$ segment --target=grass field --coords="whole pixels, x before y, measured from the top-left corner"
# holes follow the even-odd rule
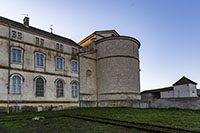
[[[94,116],[104,118],[108,118],[118,120],[123,120],[133,122],[143,123],[147,124],[164,126],[167,127],[171,127],[189,130],[196,131],[200,131],[200,111],[185,110],[171,109],[144,109],[122,108],[84,108],[80,109],[72,109],[61,111],[44,112],[36,113],[14,113],[9,115],[7,114],[0,114],[0,132],[25,132],[29,133],[34,132],[38,133],[47,132],[139,132],[139,130],[118,126],[111,125],[109,124],[105,124],[94,122],[66,117],[63,117],[63,115],[81,115]],[[32,121],[31,119],[36,116],[43,116],[47,118],[43,120],[37,121]]]

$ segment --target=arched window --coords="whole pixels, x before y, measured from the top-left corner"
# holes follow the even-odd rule
[[[64,87],[63,82],[62,80],[57,80],[56,85],[56,92],[58,97],[61,96],[63,96],[63,85]]]
[[[76,98],[78,95],[78,83],[74,81],[74,82],[71,83],[72,89],[72,97]]]
[[[12,77],[11,75],[11,94],[16,95],[20,95],[21,94],[22,84],[22,80],[21,76],[17,75],[13,75]]]
[[[36,82],[36,96],[44,96],[44,80],[40,77],[38,78],[37,78],[35,82]]]

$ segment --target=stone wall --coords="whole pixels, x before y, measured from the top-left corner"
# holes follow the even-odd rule
[[[96,79],[96,52],[94,51],[90,51],[92,52],[88,52],[81,54],[80,55],[80,89],[80,101],[81,107],[96,107],[97,96]]]
[[[188,109],[196,110],[200,110],[200,98],[198,97],[194,97],[192,98],[165,98],[157,99],[153,99],[150,101],[143,101],[145,100],[138,101],[132,104],[132,107],[135,108],[164,108],[166,109],[171,108]]]
[[[152,108],[174,108],[187,109],[200,110],[200,98],[168,98],[164,99],[156,99],[151,102],[150,103],[149,107]]]
[[[72,91],[70,82],[74,81],[78,81],[78,72],[72,72],[71,62],[72,60],[72,47],[78,49],[79,47],[70,43],[57,39],[51,38],[42,34],[38,34],[31,31],[22,29],[12,26],[10,31],[16,31],[22,33],[22,38],[20,39],[11,37],[10,43],[11,47],[16,47],[22,49],[22,63],[11,63],[11,70],[10,75],[15,74],[19,74],[23,78],[22,87],[22,91],[21,95],[10,95],[9,98],[10,101],[18,101],[21,107],[27,103],[21,102],[19,101],[27,101],[31,104],[30,102],[37,102],[39,106],[46,102],[50,104],[56,101],[58,105],[59,104],[65,104],[64,106],[71,105],[72,102],[74,106],[78,106],[78,97],[73,98],[71,93]],[[8,44],[9,30],[8,25],[0,23],[0,48],[1,46],[0,53],[0,102],[2,103],[0,106],[6,105],[7,97],[8,75]],[[35,84],[34,79],[39,76],[45,78],[45,82],[44,97],[35,97]],[[64,82],[64,96],[60,97],[56,97],[56,86],[55,81],[58,79],[62,79]],[[42,52],[45,56],[44,66],[43,68],[35,66],[35,52]],[[62,57],[64,60],[64,70],[56,70],[56,57]],[[36,37],[40,38],[44,40],[44,45],[42,46],[36,43]],[[58,43],[63,45],[63,50],[58,50],[56,47],[57,42]],[[62,103],[63,100],[66,103]],[[40,101],[44,103],[39,103]]]
[[[161,91],[160,94],[160,98],[170,98],[174,97],[174,91],[172,90],[168,90],[170,91]]]
[[[110,37],[99,40],[96,42],[97,48],[97,83],[99,106],[114,106],[112,105],[124,106],[126,102],[120,102],[118,101],[125,100],[131,100],[129,101],[140,99],[140,93],[139,66],[139,59],[138,50],[140,46],[140,44],[136,39],[129,37],[119,36],[121,37]],[[128,103],[127,106],[129,106]]]

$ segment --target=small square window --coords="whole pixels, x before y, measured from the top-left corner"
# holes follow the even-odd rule
[[[72,53],[74,54],[78,53],[78,49],[76,48],[72,48]]]
[[[16,31],[12,31],[12,38],[16,38],[16,33],[17,35]]]
[[[20,39],[22,39],[22,33],[20,32],[18,32],[18,39],[22,40]]]
[[[58,51],[59,47],[59,44],[57,42],[56,44],[56,48]]]
[[[36,44],[39,44],[39,39],[40,38],[36,37]]]
[[[86,47],[86,51],[90,51],[90,45],[87,45]]]
[[[40,46],[43,47],[44,45],[44,39],[40,39]]]
[[[64,45],[60,44],[60,50],[63,51],[63,46]]]

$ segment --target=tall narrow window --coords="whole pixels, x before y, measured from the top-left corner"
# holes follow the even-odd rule
[[[22,63],[22,50],[18,48],[12,48],[12,62],[15,63]]]
[[[78,96],[78,86],[77,82],[72,82],[71,87],[72,85],[72,97],[75,98]]]
[[[59,43],[56,43],[56,49],[59,50]]]
[[[37,53],[35,54],[36,58],[36,66],[43,67],[44,67],[44,54],[40,53]]]
[[[72,60],[72,71],[74,72],[78,72],[78,61],[74,60]]]
[[[56,83],[56,88],[57,88],[56,92],[58,97],[61,96],[63,96],[63,81],[62,80],[58,80]]]
[[[36,82],[36,96],[44,96],[44,80],[41,78],[37,78],[35,82]]]
[[[64,66],[64,59],[60,57],[56,57],[56,69],[61,70],[63,70]]]
[[[18,75],[13,75],[11,78],[11,94],[16,95],[20,95],[21,94],[22,82],[22,78]]]

